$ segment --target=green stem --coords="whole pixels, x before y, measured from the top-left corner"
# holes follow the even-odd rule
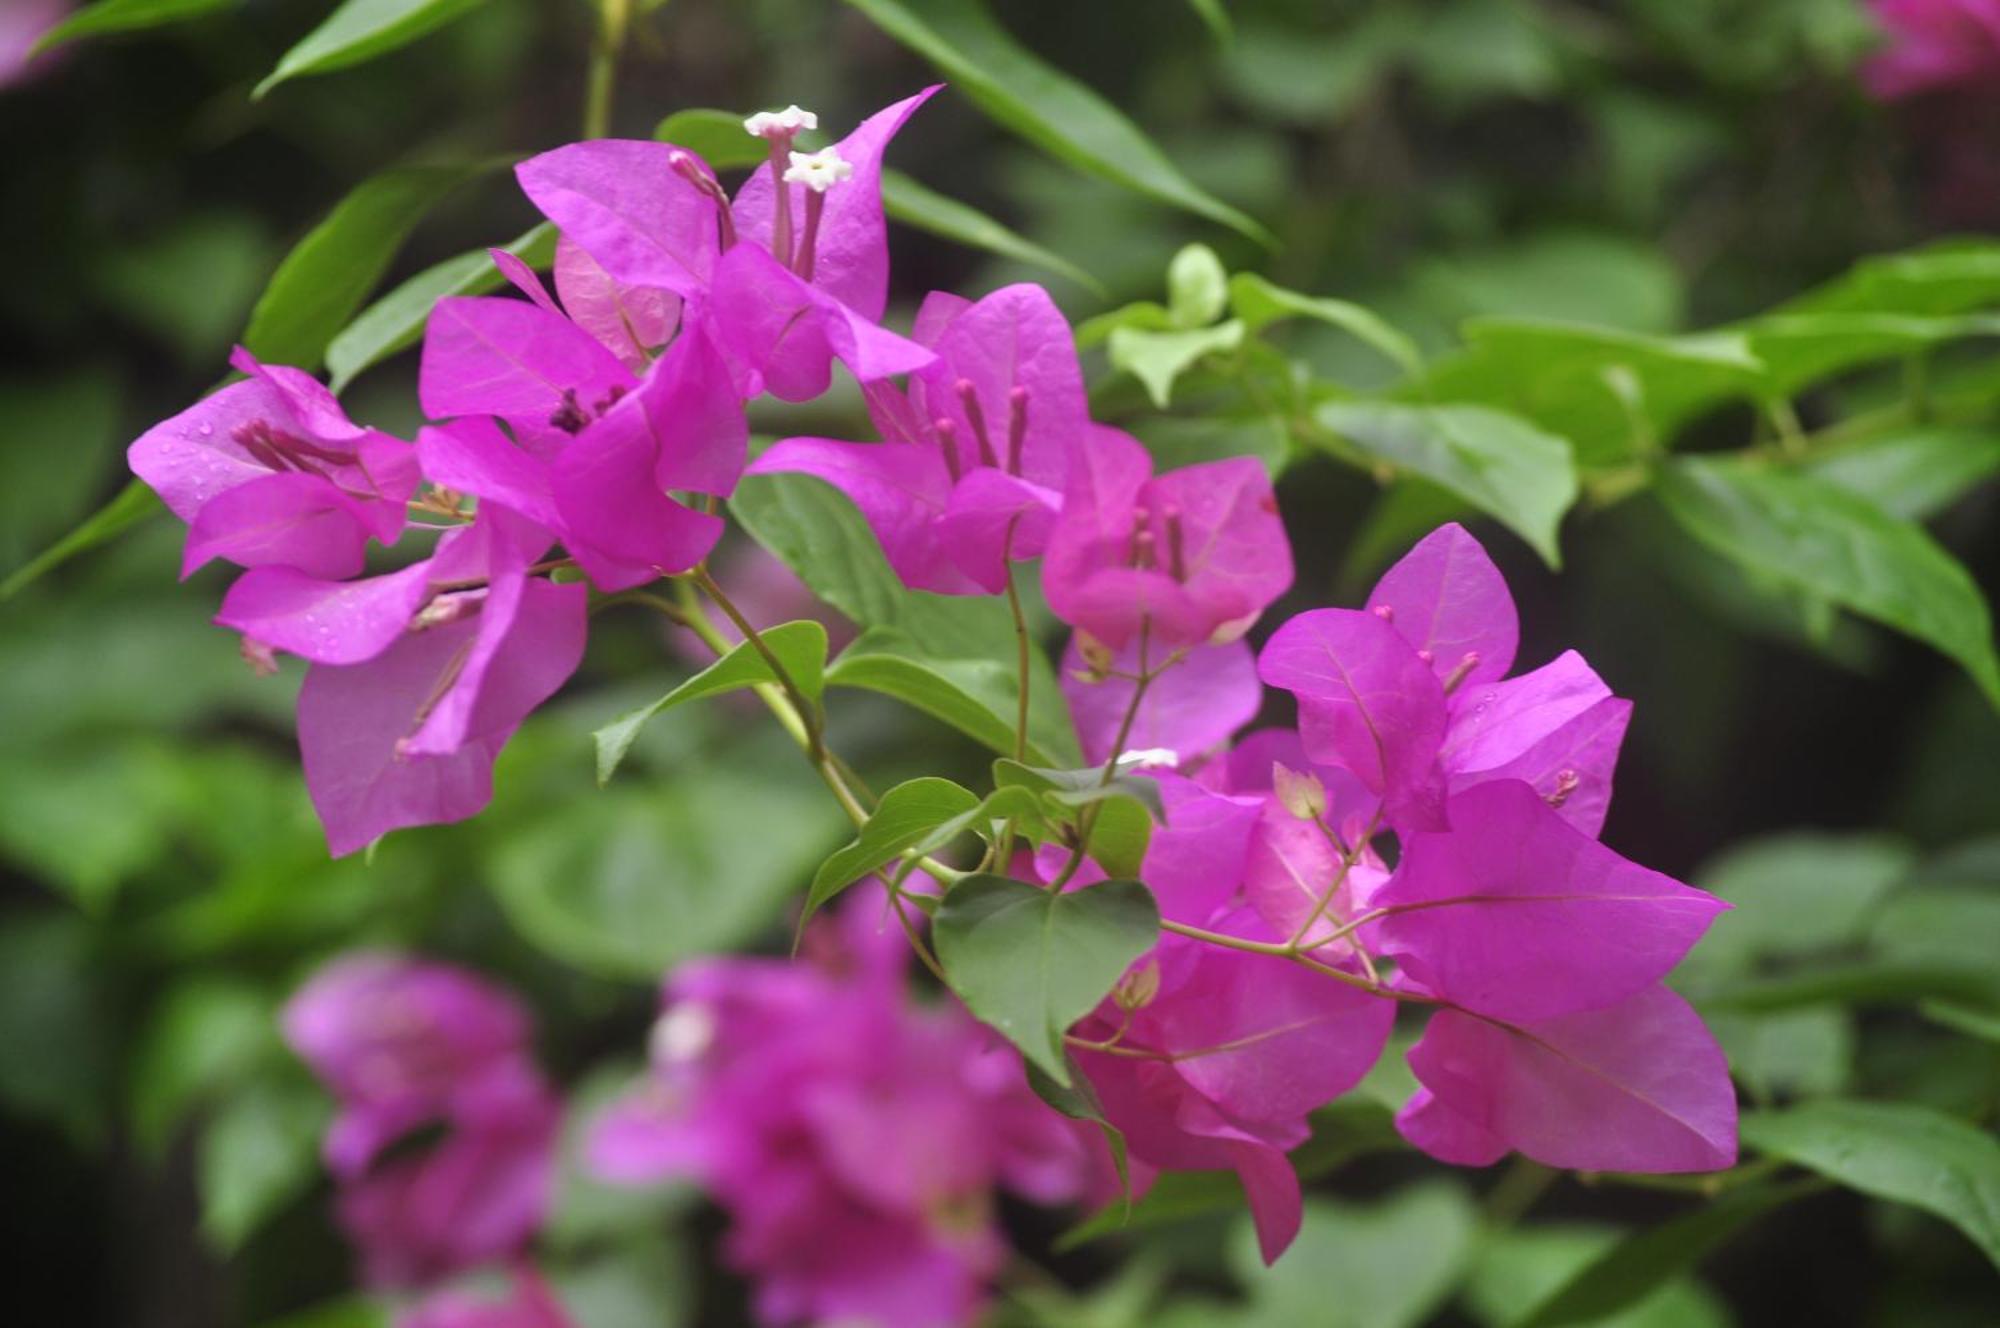
[[[599,25],[592,49],[588,71],[582,135],[587,139],[606,138],[610,130],[618,62],[622,53],[629,27],[632,0],[599,0]]]

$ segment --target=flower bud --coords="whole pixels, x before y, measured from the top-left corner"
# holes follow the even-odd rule
[[[1281,763],[1273,762],[1273,783],[1276,796],[1289,814],[1300,820],[1313,821],[1324,817],[1327,810],[1327,800],[1324,785],[1317,775],[1307,772],[1297,772]]]

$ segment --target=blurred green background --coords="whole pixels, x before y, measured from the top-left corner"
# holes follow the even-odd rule
[[[521,986],[539,1011],[545,1062],[567,1083],[616,1077],[640,1052],[658,973],[689,953],[779,943],[786,911],[843,824],[780,736],[722,705],[652,725],[628,774],[600,793],[587,734],[686,671],[676,645],[641,618],[596,620],[584,674],[509,747],[492,809],[471,824],[392,835],[372,858],[327,862],[289,741],[296,670],[259,680],[208,618],[226,580],[219,567],[176,585],[178,526],[156,521],[0,603],[0,1130],[13,1301],[52,1323],[163,1328],[346,1322],[347,1256],[328,1224],[315,1150],[325,1102],[276,1042],[270,1012],[317,958],[357,942],[395,942],[471,963]],[[1076,321],[1160,293],[1167,259],[1193,239],[1287,287],[1364,303],[1434,353],[1476,316],[1547,317],[1653,335],[1750,317],[1876,253],[1997,222],[1940,185],[1939,118],[1869,100],[1852,71],[1879,36],[1856,0],[1009,1],[990,8],[1023,45],[1120,106],[1195,183],[1271,228],[1275,250],[1052,160],[948,93],[911,123],[892,164],[1072,262],[1102,287],[997,260],[908,227],[894,232],[897,299],[1041,278]],[[209,387],[285,251],[363,177],[412,158],[531,152],[576,136],[595,17],[582,2],[494,0],[386,59],[248,94],[328,6],[313,0],[252,0],[186,24],[71,45],[0,94],[6,177],[0,292],[0,572],[19,566],[120,488],[123,444]],[[1606,840],[1628,856],[1759,905],[1715,972],[1770,981],[1891,961],[1992,974],[2000,950],[2000,720],[1960,670],[1908,638],[1811,612],[1722,567],[1645,494],[1569,518],[1560,575],[1492,522],[1479,527],[1522,600],[1525,661],[1575,645],[1637,709]],[[1301,1253],[1267,1278],[1250,1276],[1221,1215],[1050,1254],[1056,1217],[1012,1213],[1020,1243],[1067,1287],[1007,1306],[1027,1323],[1503,1324],[1625,1226],[1683,1212],[1684,1196],[1560,1181],[1541,1201],[1533,1234],[1476,1242],[1477,1206],[1512,1203],[1487,1176],[1450,1176],[1403,1154],[1365,1159],[1326,1180]],[[1937,1219],[1829,1191],[1764,1219],[1618,1323],[1988,1325],[2000,1320],[1992,1268]],[[615,102],[614,132],[645,137],[672,110],[805,104],[837,127],[935,77],[855,7],[802,0],[675,0],[637,15]],[[1712,1013],[1752,1102],[1846,1093],[1921,1101],[1990,1127],[2000,1099],[2000,1048],[1925,1019],[1898,993],[1846,988]],[[573,1186],[551,1239],[600,1327],[740,1322],[743,1295],[711,1267],[717,1220],[686,1195],[645,1196],[643,1215]],[[1281,489],[1302,564],[1292,607],[1349,600],[1414,531],[1457,509],[1434,489],[1322,463],[1291,467]],[[873,777],[979,769],[972,744],[882,699],[845,697],[836,720],[844,754]],[[456,189],[414,226],[384,286],[457,253],[517,236],[536,219],[501,171]],[[1252,421],[1153,408],[1097,351],[1100,407],[1167,452],[1284,451]],[[2000,517],[1989,463],[1910,510],[1984,583],[2000,563]],[[1356,390],[1386,382],[1384,360],[1317,323],[1285,334],[1286,353]],[[365,374],[345,395],[354,416],[407,436],[416,423],[412,356]],[[1887,389],[1865,377],[1801,395],[1807,429],[1862,408]],[[851,396],[757,422],[858,437]],[[1390,1277],[1417,1296],[1327,1310],[1315,1286]],[[1683,449],[1743,447],[1750,416],[1723,410],[1690,428]],[[1990,342],[1969,342],[1941,367],[1974,384],[1994,380]],[[1990,389],[1971,418],[1994,453]],[[1214,1308],[1248,1278],[1250,1308]]]

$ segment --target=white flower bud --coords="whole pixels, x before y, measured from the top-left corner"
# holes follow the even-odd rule
[[[710,1007],[698,1001],[683,1001],[675,1004],[656,1021],[649,1036],[649,1053],[653,1064],[663,1066],[693,1061],[704,1054],[712,1043],[716,1032],[716,1020]]]

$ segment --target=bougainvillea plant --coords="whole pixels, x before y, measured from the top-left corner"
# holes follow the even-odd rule
[[[268,696],[296,677],[299,780],[204,773],[229,832],[106,836],[130,847],[227,838],[297,813],[234,881],[165,916],[132,949],[165,954],[174,993],[135,1056],[141,1133],[197,1116],[205,1236],[235,1247],[321,1176],[368,1328],[623,1328],[719,1298],[763,1324],[1335,1323],[1412,1328],[1462,1291],[1452,1312],[1494,1327],[1609,1321],[1725,1322],[1684,1276],[1709,1247],[1772,1209],[1836,1184],[1953,1222],[1999,1263],[1991,896],[1916,890],[1913,920],[1878,905],[1913,857],[1870,836],[1824,836],[1693,887],[1622,856],[1641,797],[1608,821],[1634,702],[1645,749],[1701,688],[1587,638],[1610,680],[1549,640],[1554,615],[1518,570],[1571,552],[1563,522],[1618,512],[1622,559],[1575,559],[1595,606],[1628,594],[1619,576],[1663,550],[1668,572],[1749,630],[1833,657],[1852,644],[1839,610],[1933,646],[2000,708],[1990,612],[1975,580],[1923,525],[2000,471],[2000,245],[1950,241],[1864,263],[1772,311],[1697,333],[1591,260],[1541,261],[1406,314],[1392,284],[1362,292],[1396,319],[1254,270],[1307,271],[1330,244],[1322,198],[1270,232],[971,0],[856,0],[847,9],[944,72],[825,131],[797,104],[746,115],[683,109],[651,139],[611,138],[614,70],[658,0],[598,0],[582,142],[402,165],[363,182],[280,266],[216,389],[143,433],[127,451],[135,481],[97,517],[0,584],[0,596],[137,522],[170,513],[183,524],[182,577],[230,575],[213,616]],[[1545,113],[1541,78],[1592,84],[1586,127],[1664,230],[1687,111],[1648,118],[1659,71],[1632,59],[1711,20],[1590,15],[1536,62],[1466,60],[1467,33],[1533,32],[1562,6],[1357,6],[1351,27],[1191,5],[1240,108],[1306,139],[1305,119],[1376,112],[1299,76],[1363,60],[1442,92],[1514,69],[1501,81]],[[1689,40],[1685,62],[1719,67],[1852,43],[1851,70],[1821,71],[1906,134],[1934,211],[1992,217],[2000,8],[1992,0],[1870,0],[1875,32],[1835,34],[1828,7],[1753,6],[1798,41]],[[1217,228],[1165,263],[1165,291],[1071,326],[1075,292],[1136,288],[1130,272],[1088,271],[894,168],[923,160],[917,137],[971,106],[1095,186]],[[259,88],[352,67],[478,8],[454,0],[357,0],[337,6]],[[418,216],[481,176],[539,220],[366,303]],[[1547,1186],[1668,1191],[1690,1205],[1622,1242],[1586,1227],[1516,1226]],[[923,293],[890,224],[919,227],[1003,260],[994,278]],[[215,1],[77,7],[39,46],[234,8]],[[0,836],[61,864],[72,822],[25,836],[49,736],[24,743]],[[1349,1204],[1309,1188],[1364,1153],[1422,1179],[1378,1203]],[[1153,1229],[1220,1216],[1234,1231],[1198,1267],[1158,1273]],[[677,1276],[675,1204],[733,1278],[659,1290]],[[1863,1077],[1863,1041],[1914,1026],[1953,1044]],[[415,348],[413,401],[348,391],[377,364]],[[0,20],[0,84],[61,72]],[[1106,212],[1117,248],[1166,256],[1181,237]],[[1068,1250],[1107,1237],[1142,1256],[1102,1278]],[[446,885],[490,932],[470,940],[431,910]],[[1864,1026],[1842,1003],[1908,1005],[1904,1025]]]
[[[715,647],[717,688],[756,686],[857,826],[817,876],[808,909],[873,880],[807,929],[797,961],[719,960],[670,975],[647,1081],[599,1124],[591,1157],[608,1177],[695,1176],[733,1215],[727,1250],[771,1322],[868,1317],[901,1326],[959,1321],[979,1302],[1001,1250],[988,1213],[996,1186],[1048,1203],[1143,1192],[1161,1171],[1227,1170],[1239,1177],[1267,1261],[1298,1234],[1302,1193],[1287,1153],[1308,1138],[1307,1116],[1350,1091],[1381,1058],[1401,1010],[1428,1014],[1407,1058],[1420,1086],[1396,1119],[1407,1140],[1445,1162],[1483,1167],[1514,1151],[1554,1167],[1632,1172],[1719,1171],[1736,1159],[1736,1103],[1722,1052],[1687,1003],[1660,983],[1726,905],[1599,843],[1629,708],[1574,652],[1516,674],[1517,621],[1506,583],[1472,536],[1446,524],[1414,545],[1361,605],[1263,619],[1295,579],[1285,523],[1263,462],[1243,457],[1162,470],[1131,435],[1091,421],[1072,329],[1040,286],[926,297],[907,336],[882,324],[890,277],[881,158],[932,88],[877,113],[829,148],[798,149],[817,118],[795,106],[745,122],[771,154],[731,195],[698,153],[673,143],[595,139],[523,161],[520,185],[555,227],[554,293],[518,258],[495,254],[516,295],[440,299],[427,320],[419,387],[428,425],[407,441],[355,422],[310,374],[236,355],[243,377],[137,439],[130,465],[188,526],[184,573],[219,558],[243,568],[217,613],[255,667],[308,660],[297,723],[305,778],[334,854],[359,852],[387,832],[479,814],[507,739],[579,666],[592,613],[624,604],[662,613]],[[343,1105],[326,1145],[341,1217],[374,1284],[419,1287],[488,1261],[512,1261],[523,1316],[559,1314],[522,1255],[546,1204],[553,1101],[525,1052],[522,1013],[473,978],[380,955],[342,960],[297,997],[286,1028]],[[826,736],[824,633],[758,628],[709,565],[744,474],[807,476],[850,499],[909,590],[1006,599],[1018,638],[1015,721],[989,790],[924,776],[872,797]],[[838,364],[861,385],[880,441],[782,438],[751,459],[746,402],[824,393]],[[1039,643],[1022,607],[1038,566],[1041,599],[1072,632],[1061,684],[1087,766],[1042,765],[1029,721]],[[911,952],[968,1011],[912,1006],[902,971]],[[1296,725],[1244,731],[1268,688],[1295,699]],[[445,1131],[419,1153],[382,1162],[383,1149],[421,1124]]]

